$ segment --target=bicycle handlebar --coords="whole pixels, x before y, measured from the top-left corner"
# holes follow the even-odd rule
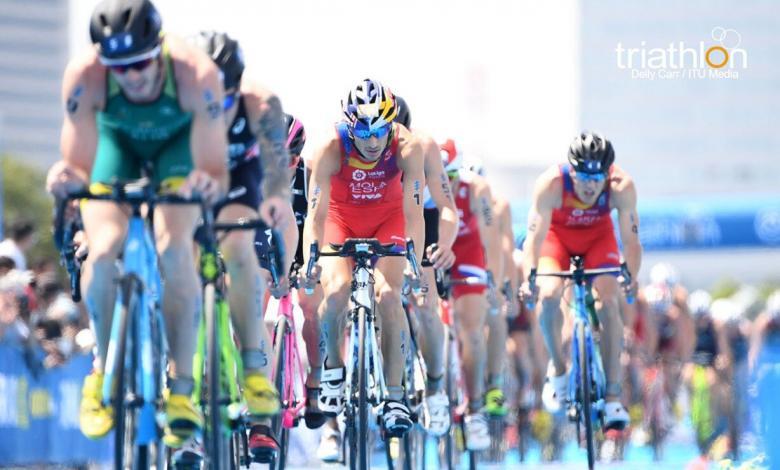
[[[384,244],[373,238],[347,238],[343,244],[337,244],[331,243],[330,246],[333,251],[320,252],[318,242],[313,242],[310,246],[310,254],[306,272],[307,279],[311,279],[313,274],[314,268],[320,256],[326,256],[359,259],[366,259],[376,257],[406,257],[412,267],[413,279],[420,280],[420,268],[416,256],[413,239],[407,238],[405,250],[397,251],[393,249],[397,246],[392,243],[388,244]],[[305,290],[308,295],[313,294],[313,287],[306,287]]]
[[[584,269],[580,267],[567,271],[563,271],[540,273],[537,272],[536,268],[531,269],[528,278],[529,289],[533,294],[536,290],[536,277],[555,277],[564,279],[585,280],[596,276],[610,274],[619,274],[623,279],[621,283],[628,303],[632,304],[634,299],[629,290],[632,280],[632,278],[625,261],[618,267],[588,269]],[[526,300],[526,306],[530,309],[534,309],[535,299],[531,298]]]

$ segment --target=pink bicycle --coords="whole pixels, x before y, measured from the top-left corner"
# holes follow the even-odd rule
[[[272,339],[275,356],[271,377],[276,388],[280,393],[281,412],[272,419],[272,427],[275,436],[278,436],[279,451],[277,456],[271,460],[269,469],[285,469],[290,429],[298,425],[300,412],[305,405],[304,370],[297,344],[296,328],[290,291],[279,299],[279,300],[278,314]],[[291,285],[294,280],[291,276]]]

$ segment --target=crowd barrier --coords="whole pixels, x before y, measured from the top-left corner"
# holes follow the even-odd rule
[[[49,369],[29,367],[29,356],[21,346],[0,342],[0,467],[6,466],[57,463],[62,464],[75,464],[110,461],[112,442],[110,437],[94,441],[86,438],[79,430],[79,406],[82,381],[91,368],[91,355],[75,355],[64,365]]]

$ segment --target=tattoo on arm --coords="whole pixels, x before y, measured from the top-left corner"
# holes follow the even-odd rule
[[[311,210],[313,211],[316,209],[321,191],[321,188],[317,185],[312,192],[311,203]]]
[[[450,186],[449,181],[446,175],[442,174],[440,176],[441,187],[444,194],[447,199],[452,200],[453,200],[453,198]]]
[[[480,197],[481,209],[485,221],[485,225],[491,226],[493,221],[493,213],[491,205],[489,200],[485,197]]]
[[[83,93],[84,89],[83,85],[79,84],[76,87],[68,98],[66,102],[66,109],[69,115],[75,114],[78,108],[79,104],[79,98]]]
[[[206,108],[208,116],[213,120],[221,118],[223,110],[222,108],[222,104],[216,101],[214,94],[208,88],[204,92],[204,98],[206,102]]]
[[[287,133],[284,123],[284,117],[280,100],[277,96],[272,96],[265,102],[265,109],[260,118],[258,140],[264,173],[263,184],[263,197],[289,195],[289,177],[288,173],[289,155],[286,146]]]

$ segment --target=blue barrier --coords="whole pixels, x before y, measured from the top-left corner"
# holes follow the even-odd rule
[[[83,378],[90,371],[92,359],[91,355],[78,355],[73,357],[64,365],[34,374],[29,370],[21,347],[0,343],[0,466],[57,463],[107,462],[111,460],[112,439],[108,438],[95,441],[87,439],[80,431],[78,412]]]

